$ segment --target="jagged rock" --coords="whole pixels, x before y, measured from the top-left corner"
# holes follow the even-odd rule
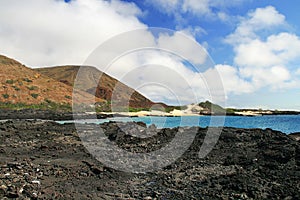
[[[0,154],[0,197],[6,198],[33,199],[100,199],[104,197],[108,199],[189,199],[299,199],[300,159],[300,144],[294,139],[287,135],[271,130],[224,128],[222,133],[215,147],[204,159],[197,157],[207,131],[203,128],[189,128],[159,129],[153,126],[149,128],[133,123],[106,123],[101,125],[106,135],[114,145],[127,151],[140,154],[155,151],[165,146],[174,139],[176,134],[190,134],[195,132],[196,136],[187,151],[174,162],[160,170],[146,173],[135,174],[113,169],[96,160],[82,144],[73,124],[60,125],[53,122],[14,120],[0,123],[0,134],[0,147],[6,151]],[[127,167],[149,165],[153,160],[156,167],[162,162],[159,155],[154,155],[139,163],[132,163],[123,159]],[[87,137],[91,137],[93,144],[100,144],[104,137],[99,137],[92,131],[98,126],[90,124],[85,127]],[[122,157],[122,153],[108,152],[107,156],[112,161],[118,161]],[[145,138],[139,137],[140,131],[156,133]],[[126,134],[125,130],[131,130],[130,134]],[[98,146],[100,151],[103,146]],[[171,158],[165,158],[164,162]]]

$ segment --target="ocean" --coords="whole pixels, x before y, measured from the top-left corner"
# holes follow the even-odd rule
[[[224,127],[247,128],[257,128],[264,129],[268,128],[280,131],[284,133],[288,134],[296,132],[300,132],[300,115],[266,115],[262,116],[249,117],[243,116],[225,116],[227,117],[219,116],[194,116],[172,117],[156,117],[152,116],[142,117],[119,117],[104,119],[94,120],[96,119],[82,120],[77,120],[76,123],[96,123],[98,124],[110,121],[130,122],[132,121],[139,122],[143,122],[148,125],[155,124],[159,128],[171,128],[180,126],[184,126],[217,127],[224,126]],[[57,121],[60,123],[69,123],[75,121]]]

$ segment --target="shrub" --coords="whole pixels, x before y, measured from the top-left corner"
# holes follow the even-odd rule
[[[137,108],[129,107],[128,110],[130,112],[135,112],[144,111],[148,111],[151,109],[147,108]]]
[[[165,112],[169,112],[168,113],[174,110],[174,109],[179,110],[183,110],[187,109],[187,106],[168,106],[166,107],[165,108]]]
[[[233,108],[227,108],[226,110],[226,114],[234,114],[237,110]]]
[[[9,79],[11,80],[6,80],[6,83],[9,84],[13,84],[14,82],[14,80],[13,80]]]
[[[33,81],[27,78],[23,78],[23,81],[27,82],[31,82]]]
[[[9,94],[2,94],[3,98],[8,99],[9,98]]]
[[[37,99],[37,98],[39,95],[40,94],[32,93],[31,96],[36,99]]]
[[[49,108],[49,104],[42,103],[40,104],[32,104],[18,103],[4,102],[0,102],[0,109],[18,110],[29,109],[47,110],[64,111],[68,111],[68,112],[72,111],[72,107],[70,104],[66,104],[62,103],[62,104],[52,102],[50,107]]]
[[[52,101],[46,98],[47,99],[44,99],[45,102],[49,104],[53,102]]]
[[[73,98],[71,96],[67,95],[65,95],[65,98],[69,99]]]
[[[16,86],[12,86],[16,91],[20,91],[20,88]]]

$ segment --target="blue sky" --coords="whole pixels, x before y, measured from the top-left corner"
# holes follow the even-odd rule
[[[16,59],[30,67],[40,67],[70,64],[84,64],[101,44],[127,31],[131,31],[142,28],[145,32],[140,32],[130,41],[138,46],[138,40],[158,47],[170,45],[175,52],[183,49],[191,53],[190,59],[193,63],[199,61],[195,47],[180,37],[180,33],[184,34],[204,47],[214,63],[210,68],[200,73],[192,71],[190,67],[185,65],[189,60],[182,60],[159,51],[154,52],[144,51],[120,57],[110,68],[106,68],[100,63],[92,63],[93,65],[126,83],[154,101],[163,101],[170,104],[183,104],[212,99],[210,91],[205,90],[205,84],[201,77],[210,76],[211,73],[218,73],[223,83],[225,100],[228,107],[238,107],[284,109],[291,109],[300,110],[300,104],[298,100],[300,96],[300,25],[299,2],[290,0],[285,1],[275,0],[147,0],[113,0],[109,1],[97,0],[73,0],[69,1],[57,0],[32,0],[22,1],[13,0],[0,2],[0,53]],[[174,30],[173,34],[154,35],[148,31],[149,27],[159,27]],[[160,87],[150,86],[152,82],[160,83]],[[121,42],[116,46],[112,45],[112,49],[120,49]],[[220,99],[215,98],[216,103],[223,103]]]
[[[247,13],[255,11],[258,8],[265,8],[269,6],[273,7],[281,14],[285,16],[285,23],[281,26],[276,27],[270,30],[263,30],[258,34],[264,39],[273,34],[278,34],[281,32],[286,32],[300,36],[300,14],[298,10],[300,6],[299,2],[291,1],[266,0],[254,1],[239,1],[234,5],[227,5],[211,8],[211,12],[223,12],[227,15],[228,19],[223,21],[214,17],[216,16],[210,17],[189,12],[179,13],[183,19],[183,22],[179,21],[174,14],[167,12],[158,5],[163,1],[158,1],[155,3],[148,1],[128,0],[128,2],[133,2],[145,13],[140,18],[141,21],[149,26],[160,27],[164,27],[172,29],[185,28],[187,27],[191,29],[198,27],[202,27],[203,31],[194,35],[198,42],[202,44],[204,43],[208,45],[207,49],[214,62],[217,64],[222,64],[235,65],[234,60],[235,56],[234,47],[224,41],[224,39],[234,31],[239,23],[239,19],[247,16]],[[234,107],[241,107],[245,106],[254,107],[275,108],[298,109],[300,105],[298,102],[300,85],[297,84],[293,89],[271,89],[267,86],[255,90],[255,91],[241,95],[230,95],[227,104]],[[295,72],[300,66],[299,59],[297,60],[291,61],[289,68],[290,70]],[[175,9],[178,15],[180,8],[182,1]]]
[[[185,22],[183,24],[177,21],[173,15],[162,11],[157,5],[149,3],[151,1],[130,0],[126,0],[126,2],[134,2],[145,14],[138,18],[144,23],[151,27],[163,27],[173,29],[178,29],[178,26],[182,26],[182,28],[191,27],[202,27],[206,33],[200,33],[196,35],[197,41],[201,43],[204,42],[208,42],[210,47],[209,52],[216,63],[233,63],[233,52],[227,50],[231,46],[221,41],[228,35],[233,32],[238,22],[237,18],[245,16],[248,12],[257,8],[262,8],[270,5],[275,7],[277,11],[285,15],[286,20],[290,27],[286,27],[287,30],[300,36],[300,12],[299,14],[300,3],[293,1],[263,0],[256,1],[254,0],[242,0],[234,6],[233,5],[223,8],[214,8],[217,10],[225,13],[232,19],[227,21],[223,21],[213,18],[203,16],[199,16],[189,13],[183,13],[182,16]]]

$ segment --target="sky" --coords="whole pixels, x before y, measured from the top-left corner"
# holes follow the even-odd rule
[[[300,2],[289,0],[284,1],[276,0],[170,0],[113,0],[109,1],[97,0],[28,0],[24,1],[10,0],[0,0],[0,54],[13,58],[32,68],[72,64],[79,65],[86,64],[93,65],[134,88],[153,101],[161,101],[173,105],[194,103],[206,100],[211,100],[227,107],[300,110],[300,58],[299,54],[300,50]],[[163,29],[152,29],[156,27]]]

